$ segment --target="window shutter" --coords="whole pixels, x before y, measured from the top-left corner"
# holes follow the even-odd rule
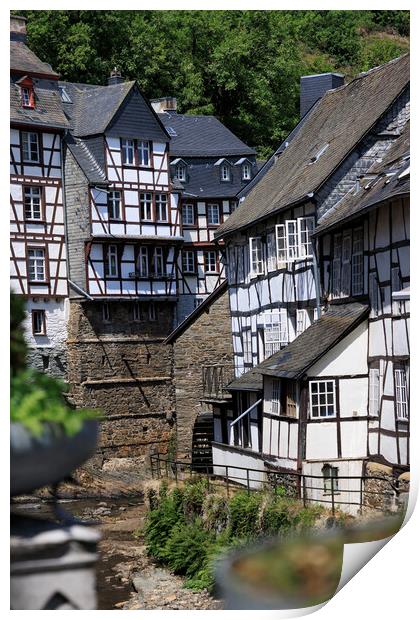
[[[286,236],[287,258],[289,260],[294,260],[298,258],[299,248],[297,228],[297,224],[296,220],[288,220],[285,222],[286,230]]]
[[[287,248],[286,239],[285,224],[276,225],[276,237],[277,259],[277,268],[283,268],[286,262],[287,258]]]
[[[298,218],[297,223],[298,230],[299,248],[299,258],[309,258],[313,256],[311,237],[315,225],[313,217],[304,217],[302,218]]]
[[[380,392],[380,375],[379,368],[370,368],[369,373],[369,415],[374,416],[379,416]]]
[[[342,252],[341,275],[341,296],[350,296],[351,272],[351,234],[347,234],[343,236],[342,245]]]

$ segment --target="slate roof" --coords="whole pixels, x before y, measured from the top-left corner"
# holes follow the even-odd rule
[[[17,123],[58,128],[65,128],[69,127],[68,119],[64,113],[59,91],[57,87],[57,82],[53,80],[33,78],[33,84],[35,96],[35,108],[22,108],[20,89],[12,77],[10,85],[10,122]]]
[[[225,157],[231,164],[231,181],[227,182],[222,182],[220,178],[220,167],[215,165],[216,158],[194,159],[190,159],[184,160],[187,165],[187,181],[182,183],[184,197],[218,198],[222,197],[231,198],[235,198],[238,192],[246,185],[246,181],[242,180],[241,166],[234,165],[239,158],[235,157]],[[256,162],[251,160],[253,174],[257,167]]]
[[[44,75],[58,78],[58,75],[48,63],[41,61],[27,45],[21,41],[10,41],[10,68],[11,72],[21,72],[31,74],[42,74]]]
[[[358,192],[355,187],[349,192],[331,209],[320,219],[315,231],[315,236],[331,228],[359,216],[365,211],[391,199],[408,195],[410,191],[410,178],[409,169],[410,165],[409,150],[410,146],[409,129],[407,125],[404,131],[390,148],[382,161],[374,164],[368,172],[366,177],[361,183]],[[372,178],[372,173],[376,173],[376,178]]]
[[[96,185],[103,185],[108,183],[104,169],[101,167],[86,143],[82,140],[74,137],[69,134],[65,137],[65,142],[85,175],[89,183]]]
[[[216,239],[225,236],[265,218],[293,204],[297,204],[306,200],[308,195],[318,190],[338,166],[354,148],[390,106],[407,85],[409,80],[409,55],[407,54],[360,75],[348,84],[326,92],[322,98],[314,105],[302,127],[287,148],[225,223],[220,226],[215,235]],[[311,164],[311,160],[328,143],[328,147],[316,162]]]
[[[326,313],[322,316],[285,348],[274,354],[247,373],[236,379],[228,386],[228,390],[249,389],[262,389],[263,383],[263,374],[282,378],[297,379],[301,378],[308,369],[329,350],[353,330],[368,314],[369,306],[358,303],[346,303],[337,305],[331,305]]]
[[[75,136],[81,137],[104,133],[109,124],[131,89],[135,83],[134,81],[105,86],[98,86],[64,82],[60,82],[60,85],[64,86],[73,102],[72,104],[66,104],[66,112],[71,116],[72,131]]]
[[[234,134],[214,116],[183,115],[172,112],[165,112],[158,115],[166,129],[171,127],[177,135],[173,135],[169,128],[169,134],[171,136],[170,151],[170,156],[191,157],[219,157],[255,155],[255,150],[248,146]]]

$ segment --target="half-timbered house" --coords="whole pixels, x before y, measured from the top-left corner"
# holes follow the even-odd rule
[[[179,283],[178,322],[182,321],[196,307],[225,279],[224,267],[220,251],[214,244],[214,234],[218,227],[225,222],[237,205],[236,195],[256,174],[258,167],[254,150],[246,145],[214,116],[185,115],[177,113],[172,99],[152,102],[157,109],[164,109],[159,116],[171,138],[170,147],[170,173],[172,178],[181,188],[181,202],[180,207],[184,245],[177,264]]]
[[[215,408],[215,428],[217,439],[213,448],[214,463],[278,469],[322,476],[361,476],[368,460],[382,460],[399,470],[408,466],[408,326],[407,292],[408,274],[407,131],[409,112],[409,58],[405,56],[361,75],[348,84],[327,92],[313,107],[295,138],[216,235],[223,238],[227,247],[233,339],[237,377],[229,386],[235,404],[228,409],[222,405]],[[352,488],[342,489],[347,503],[351,501]]]
[[[29,363],[39,369],[64,377],[66,366],[65,348],[67,307],[66,302],[67,293],[66,249],[64,220],[62,170],[62,141],[69,124],[62,107],[58,76],[47,63],[41,61],[26,45],[26,18],[12,16],[10,24],[10,99],[11,143],[10,147],[11,259],[11,286],[13,291],[25,298],[27,314],[25,325]]]

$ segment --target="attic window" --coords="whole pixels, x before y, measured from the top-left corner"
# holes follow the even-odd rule
[[[226,182],[230,181],[230,165],[227,163],[223,163],[221,166],[220,170],[221,176],[221,181],[225,181]]]
[[[72,100],[66,90],[64,86],[59,86],[60,94],[62,102],[67,103],[73,103]]]
[[[180,162],[176,164],[174,178],[182,182],[186,182],[186,167],[184,163]]]
[[[31,108],[31,109],[35,108],[35,100],[33,87],[28,85],[29,86],[21,86],[21,97],[22,107],[27,108]]]
[[[251,166],[249,162],[245,161],[242,165],[242,180],[250,180],[251,178]]]
[[[312,164],[318,161],[319,159],[327,149],[329,146],[329,144],[325,144],[325,145],[321,147],[321,149],[317,152],[315,156],[311,157],[309,161],[309,164]]]
[[[175,137],[178,135],[173,127],[166,127],[167,132],[170,136]]]

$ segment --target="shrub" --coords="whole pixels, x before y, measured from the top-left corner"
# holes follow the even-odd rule
[[[230,524],[231,535],[240,538],[250,538],[258,535],[258,515],[262,499],[261,494],[256,492],[248,494],[244,491],[237,492],[229,502]]]
[[[202,478],[198,477],[186,481],[183,492],[183,506],[185,515],[192,517],[202,513],[203,503],[207,493],[206,481]]]
[[[202,515],[204,527],[209,530],[213,530],[219,534],[228,527],[229,521],[229,510],[228,503],[225,497],[215,494],[208,494],[204,500],[202,509],[204,514]]]
[[[147,517],[145,527],[145,541],[148,554],[154,557],[160,561],[166,560],[165,545],[171,534],[173,528],[184,520],[180,504],[170,495],[161,497],[158,507],[150,511]]]
[[[165,550],[165,556],[169,566],[175,573],[182,574],[192,578],[205,568],[207,553],[211,540],[211,536],[208,531],[204,530],[200,519],[196,518],[192,523],[180,523],[174,527],[166,543]]]

